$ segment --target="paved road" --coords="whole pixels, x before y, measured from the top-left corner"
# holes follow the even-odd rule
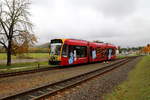
[[[44,58],[40,59],[12,59],[12,63],[19,63],[32,62],[37,62],[48,61],[48,58]],[[8,60],[0,60],[0,64],[5,64],[7,61]]]

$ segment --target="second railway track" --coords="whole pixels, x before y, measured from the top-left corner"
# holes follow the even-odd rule
[[[45,98],[49,96],[52,96],[58,93],[59,92],[63,91],[70,88],[85,82],[89,80],[91,80],[91,79],[104,74],[113,70],[119,67],[121,67],[121,65],[125,65],[124,64],[129,62],[130,61],[136,57],[129,57],[131,58],[127,58],[113,64],[105,66],[105,67],[89,72],[81,74],[77,76],[67,79],[54,83],[48,84],[43,84],[43,86],[38,86],[40,87],[30,89],[23,92],[18,93],[16,94],[10,95],[3,97],[0,98],[0,99],[7,100],[36,100]]]
[[[57,66],[54,67],[40,68],[35,69],[31,70],[20,71],[14,72],[10,72],[6,73],[8,72],[4,73],[0,73],[0,78],[10,77],[15,76],[27,74],[30,74],[40,72],[51,70],[61,69]],[[115,60],[125,59],[126,58],[119,58]],[[70,68],[71,68],[71,67],[70,66]]]
[[[28,74],[40,72],[45,71],[58,69],[58,67],[48,67],[46,68],[39,68],[32,70],[21,71],[15,72],[4,73],[0,73],[0,78],[9,77],[20,75]]]

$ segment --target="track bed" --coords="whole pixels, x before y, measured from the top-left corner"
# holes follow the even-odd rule
[[[83,65],[87,67],[86,68],[82,66],[83,67],[76,67],[76,68],[75,70],[73,66],[73,68],[66,69],[62,69],[58,71],[53,72],[53,75],[51,72],[51,76],[55,77],[54,76],[55,74],[54,73],[58,74],[56,75],[57,77],[57,80],[54,80],[51,78],[52,79],[48,78],[50,79],[49,82],[50,83],[52,83],[58,81],[66,79],[70,77],[73,77],[78,75],[82,73],[89,72],[93,70],[95,70],[105,66],[108,66],[109,64],[104,64],[100,63],[99,65],[99,63],[97,64]],[[63,77],[59,78],[61,77],[58,77],[60,74],[62,76],[63,75],[65,76]],[[69,75],[69,77],[66,77],[65,75]],[[114,63],[115,63],[117,62],[113,62],[110,64]],[[35,73],[38,74],[40,77],[39,73]],[[22,90],[24,91],[27,89]],[[64,74],[61,73],[64,72]],[[48,77],[48,72],[47,75]],[[42,81],[44,84],[43,80]],[[65,72],[63,71],[65,70]],[[46,74],[45,72],[44,74]],[[46,79],[45,77],[44,79]],[[39,81],[38,83],[40,83]],[[50,81],[51,79],[51,82]]]

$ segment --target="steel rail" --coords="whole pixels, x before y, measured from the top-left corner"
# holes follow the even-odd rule
[[[40,72],[51,70],[61,69],[58,67],[60,66],[57,66],[53,67],[39,68],[38,67],[35,69],[22,71],[13,72],[1,73],[0,74],[0,78],[10,77],[15,76],[27,74],[30,74]],[[126,58],[119,58],[115,60],[125,59]],[[64,68],[65,68],[65,67],[64,66]],[[71,68],[71,67],[70,66],[70,68]]]
[[[20,71],[14,72],[0,73],[0,78],[9,77],[21,75],[33,73],[41,72],[45,71],[59,69],[56,67],[48,67],[44,68],[38,68],[31,70]]]
[[[113,63],[115,64],[108,65],[102,68],[100,68],[96,70],[89,72],[84,73],[74,77],[57,82],[48,84],[43,84],[43,85],[36,88],[31,88],[33,89],[26,90],[20,93],[15,93],[17,94],[10,95],[0,98],[0,99],[7,100],[38,100],[42,98],[44,98],[51,95],[51,96],[57,94],[59,92],[64,90],[75,86],[85,82],[95,77],[102,75],[111,71],[119,67],[121,67],[121,65],[123,65],[127,63],[133,59],[134,58],[136,57],[132,57],[124,59],[119,62]]]

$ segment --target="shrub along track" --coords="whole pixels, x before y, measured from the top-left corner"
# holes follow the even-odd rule
[[[29,74],[40,72],[51,70],[61,69],[60,68],[59,66],[54,66],[56,67],[50,67],[42,68],[38,68],[38,67],[35,69],[22,71],[12,72],[0,73],[0,78],[9,77],[16,76],[20,75]],[[117,58],[119,59],[115,59],[117,60],[126,59],[124,58]],[[64,68],[65,68],[65,67],[64,66]]]
[[[0,99],[7,99],[5,100],[9,99],[16,100],[14,99],[21,100],[38,99],[42,99],[48,97],[46,96],[51,96],[57,94],[57,93],[73,87],[74,87],[92,79],[98,76],[102,75],[111,71],[119,67],[121,67],[121,65],[125,65],[124,64],[129,62],[130,61],[136,57],[129,57],[131,58],[127,58],[115,63],[104,67],[93,71],[82,74],[71,78],[60,81],[55,83],[49,84],[45,84],[42,86],[37,87],[39,88],[33,88],[20,93],[15,94],[6,96],[1,98]]]

